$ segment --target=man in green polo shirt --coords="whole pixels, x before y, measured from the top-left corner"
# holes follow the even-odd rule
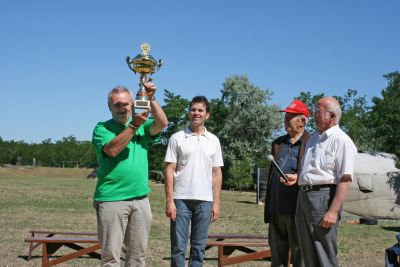
[[[145,84],[146,91],[150,100],[151,109],[154,119],[148,119],[150,110],[139,113],[134,112],[131,92],[127,88],[120,86],[111,90],[108,96],[108,105],[112,115],[112,119],[97,124],[93,132],[92,142],[95,148],[99,168],[97,172],[98,180],[94,197],[94,204],[97,216],[98,235],[102,248],[102,266],[120,266],[120,254],[123,244],[125,244],[126,252],[125,266],[145,266],[145,256],[152,218],[150,204],[147,196],[150,192],[148,181],[148,161],[147,152],[148,144],[159,139],[159,134],[163,128],[167,126],[168,121],[164,112],[154,98],[155,88],[154,82],[150,81]]]

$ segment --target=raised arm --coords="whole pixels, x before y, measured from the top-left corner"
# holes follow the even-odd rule
[[[114,157],[118,155],[122,150],[126,148],[127,145],[130,141],[136,132],[139,126],[145,122],[149,114],[148,110],[144,112],[135,114],[132,120],[132,124],[138,127],[128,127],[122,131],[122,132],[109,142],[103,147],[103,152],[108,155],[112,157]]]
[[[163,129],[168,126],[168,120],[163,110],[160,106],[155,99],[151,99],[153,100],[150,100],[151,107],[154,119],[154,120],[150,126],[150,133],[151,135],[155,135],[161,132],[162,130]]]
[[[151,109],[153,114],[154,120],[152,124],[150,126],[150,133],[151,135],[155,135],[161,132],[161,130],[167,126],[168,124],[168,120],[163,110],[157,102],[154,97],[155,91],[156,91],[156,87],[154,83],[152,81],[152,77],[151,79],[150,77],[148,82],[144,84],[145,88],[146,91],[150,100]]]

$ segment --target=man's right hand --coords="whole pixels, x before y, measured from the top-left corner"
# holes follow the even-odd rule
[[[165,211],[166,216],[170,218],[171,220],[175,221],[176,219],[176,207],[174,202],[170,202],[172,203],[167,203]]]

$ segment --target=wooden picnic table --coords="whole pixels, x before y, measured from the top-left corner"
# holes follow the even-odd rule
[[[101,255],[95,251],[101,249],[101,246],[97,238],[97,233],[93,232],[71,232],[63,231],[41,230],[30,230],[30,235],[24,241],[29,243],[29,249],[28,260],[30,260],[32,256],[32,251],[41,245],[42,245],[42,267],[48,267],[85,255],[100,259]],[[68,247],[75,251],[52,260],[50,260],[50,256],[63,246]]]
[[[29,243],[29,251],[28,260],[31,259],[33,250],[42,245],[42,267],[48,267],[85,255],[100,259],[101,255],[96,252],[101,246],[97,238],[97,232],[73,232],[45,230],[30,230],[30,235],[24,241]],[[269,258],[271,254],[269,247],[267,235],[241,234],[209,234],[206,246],[206,250],[212,247],[218,247],[218,266],[220,267],[253,260]],[[51,260],[50,256],[54,254],[57,250],[63,246],[71,248],[75,251]],[[232,255],[236,251],[244,252],[239,255]],[[253,248],[262,248],[257,251]]]
[[[271,252],[269,247],[268,238],[266,235],[242,234],[209,234],[207,243],[206,250],[214,246],[218,246],[218,267],[220,267],[250,261],[261,259],[270,258],[271,256]],[[244,254],[236,255],[231,255],[237,250],[245,253]],[[254,250],[254,248],[261,248],[261,250]]]

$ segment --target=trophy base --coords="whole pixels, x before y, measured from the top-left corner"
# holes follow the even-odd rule
[[[134,105],[135,109],[150,109],[150,101],[146,100],[134,100]]]

